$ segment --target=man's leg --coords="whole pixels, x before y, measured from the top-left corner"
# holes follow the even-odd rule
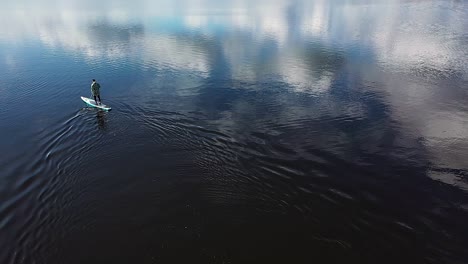
[[[99,103],[101,103],[101,100],[100,95],[98,95]]]
[[[97,103],[96,96],[94,94],[93,97],[94,95],[94,100],[97,105]]]

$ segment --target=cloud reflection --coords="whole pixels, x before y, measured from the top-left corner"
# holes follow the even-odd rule
[[[82,3],[66,1],[60,5],[52,4],[26,8],[21,4],[5,4],[1,21],[4,26],[0,31],[0,40],[17,42],[25,38],[39,38],[44,43],[52,47],[62,46],[90,56],[124,57],[131,53],[124,45],[147,47],[142,43],[134,43],[136,35],[143,34],[150,29],[162,30],[151,22],[151,18],[158,17],[161,23],[173,27],[180,17],[181,24],[175,26],[182,30],[214,35],[221,30],[230,35],[240,32],[249,36],[254,48],[259,53],[268,41],[274,41],[277,50],[275,54],[293,54],[289,51],[300,49],[299,41],[320,42],[328,46],[343,47],[367,44],[374,47],[374,54],[381,65],[403,69],[410,69],[424,67],[439,69],[444,72],[449,69],[464,72],[468,71],[466,63],[456,58],[468,55],[462,44],[454,40],[447,41],[466,26],[466,19],[450,17],[445,24],[440,24],[438,18],[448,10],[434,8],[425,12],[411,11],[412,15],[402,16],[402,12],[408,12],[406,8],[397,8],[400,3],[381,5],[376,1],[367,1],[368,5],[359,5],[349,2],[332,3],[324,0],[291,2],[283,0],[267,1],[257,1],[254,6],[248,1],[228,1],[218,2],[207,0],[193,1],[187,0],[174,3],[170,1],[146,1],[141,0],[129,6],[122,1],[113,2],[107,9],[99,9],[100,4],[95,7],[86,1]],[[223,50],[234,53],[241,50],[225,40]],[[303,67],[301,60],[293,58],[287,61],[296,63],[296,68]],[[290,76],[287,71],[281,70],[286,75],[285,79],[295,80],[296,76]],[[432,31],[428,32],[426,25],[438,25]],[[417,4],[429,8],[430,2]],[[98,34],[100,29],[110,34]],[[232,54],[231,59],[239,54]],[[307,83],[316,80],[312,78]],[[116,45],[105,45],[111,43]]]

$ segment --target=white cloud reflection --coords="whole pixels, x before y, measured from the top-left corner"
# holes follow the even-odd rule
[[[201,74],[203,77],[207,77],[210,70],[210,65],[209,58],[205,55],[205,51],[200,46],[193,43],[180,41],[169,36],[161,35],[163,36],[157,36],[145,37],[143,41],[144,53],[142,60],[144,61],[143,65],[147,65],[156,64],[177,70],[181,69]]]

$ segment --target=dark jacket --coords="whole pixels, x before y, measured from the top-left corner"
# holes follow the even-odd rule
[[[97,82],[93,82],[91,85],[91,91],[94,96],[99,96],[100,94],[100,86]]]

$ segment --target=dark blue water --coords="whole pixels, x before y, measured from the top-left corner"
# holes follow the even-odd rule
[[[21,1],[0,2],[0,263],[401,263],[468,263],[468,5],[466,1],[301,0],[243,1],[123,1]],[[101,98],[113,111],[105,112],[86,107],[79,96],[89,96],[93,77],[101,84]]]

